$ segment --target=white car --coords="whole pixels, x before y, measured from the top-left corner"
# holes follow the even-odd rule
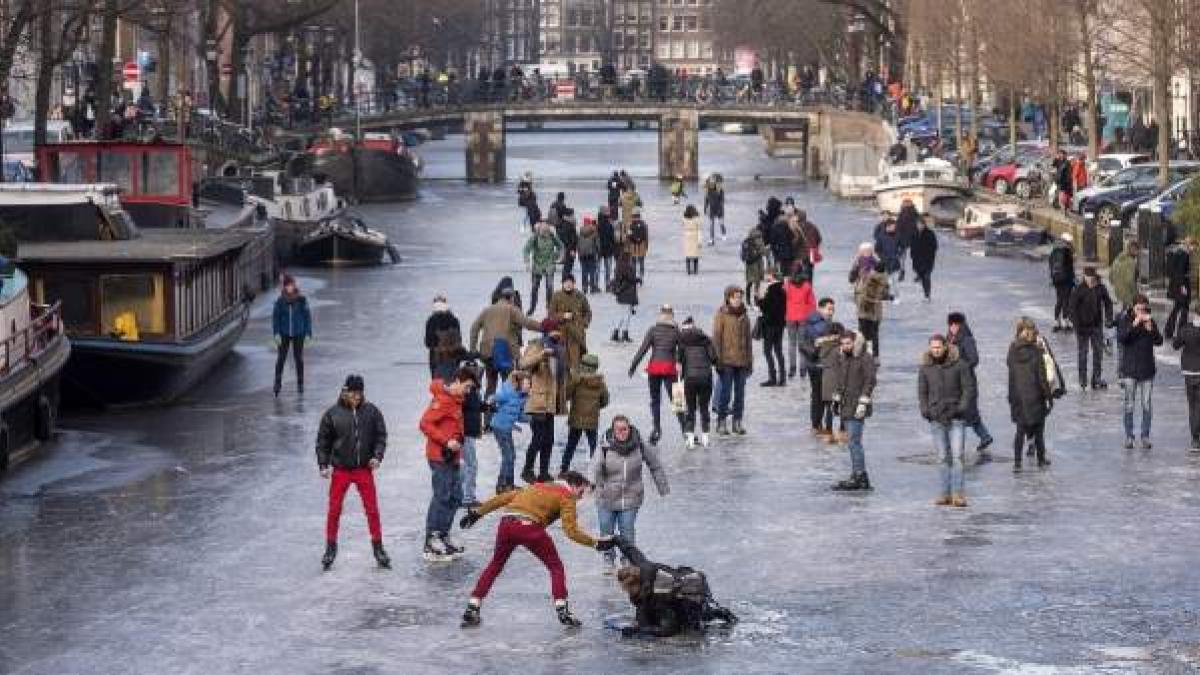
[[[1152,161],[1152,157],[1148,154],[1128,153],[1117,153],[1113,154],[1102,154],[1097,160],[1088,162],[1088,171],[1093,183],[1098,183],[1133,165]]]

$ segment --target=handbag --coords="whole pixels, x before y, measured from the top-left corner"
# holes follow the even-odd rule
[[[672,412],[678,414],[686,412],[685,389],[685,384],[681,381],[677,381],[673,383],[671,391],[671,404]]]

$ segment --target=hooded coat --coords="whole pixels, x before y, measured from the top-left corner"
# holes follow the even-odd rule
[[[830,400],[837,400],[842,402],[844,406],[843,415],[854,408],[862,397],[872,397],[876,381],[876,365],[875,358],[865,351],[865,340],[859,334],[856,339],[852,353],[848,355],[839,348],[835,351],[831,365],[825,365],[824,377],[830,379],[831,391]]]
[[[913,235],[909,251],[914,272],[921,275],[928,275],[933,271],[938,247],[938,240],[935,232],[930,227],[920,227]]]
[[[539,223],[525,245],[523,251],[523,257],[533,273],[544,276],[553,274],[557,264],[565,249],[563,242],[559,239],[553,227],[545,223]]]
[[[566,366],[562,347],[548,337],[541,340],[532,342],[523,351],[519,360],[519,368],[530,373],[531,385],[526,405],[526,414],[537,414],[561,415],[566,412],[565,395]]]
[[[714,319],[712,340],[716,348],[718,367],[753,368],[752,332],[747,310],[744,304],[736,309],[728,304],[729,293],[727,289],[726,302],[719,309]]]
[[[502,382],[495,396],[494,401],[495,410],[491,418],[491,425],[493,429],[504,432],[512,431],[514,425],[525,419],[525,406],[527,398],[527,394],[514,387],[510,382]]]
[[[615,256],[618,252],[618,248],[616,236],[616,230],[611,216],[600,213],[597,219],[598,248],[597,253],[602,258],[607,258]]]
[[[947,338],[949,344],[957,348],[960,359],[967,364],[975,384],[974,389],[974,395],[969,413],[966,419],[971,422],[979,419],[978,404],[978,382],[976,371],[980,362],[976,340],[968,324],[964,319],[956,333],[948,333]]]
[[[782,328],[786,325],[787,305],[787,298],[783,283],[778,280],[766,286],[761,297],[755,301],[761,312],[762,319],[767,326],[775,328]]]
[[[281,293],[275,302],[272,315],[273,334],[282,337],[301,338],[312,338],[312,320],[306,297],[298,293],[294,296],[289,297]]]
[[[743,261],[745,268],[745,276],[747,284],[755,284],[760,283],[763,279],[765,274],[763,257],[766,251],[766,246],[761,228],[755,226],[747,236],[748,243],[743,244],[751,247],[758,254],[749,262]]]
[[[437,463],[450,462],[457,465],[461,460],[462,452],[461,445],[464,435],[463,395],[453,395],[441,379],[435,379],[430,384],[429,389],[432,399],[419,421],[419,429],[426,438],[425,452],[427,460]],[[448,444],[453,440],[458,441],[461,446],[457,450],[449,451]]]
[[[941,360],[936,360],[930,351],[926,351],[922,356],[918,379],[918,390],[921,416],[926,420],[947,424],[953,420],[963,420],[969,418],[976,395],[975,384],[970,368],[965,361],[961,359],[957,348],[950,344]]]
[[[631,258],[618,259],[611,285],[611,289],[615,296],[618,304],[632,306],[639,305],[637,288],[638,282]]]
[[[859,320],[881,321],[883,317],[883,302],[889,291],[889,283],[886,276],[876,268],[859,276],[859,281],[855,284],[854,295]]]
[[[1117,326],[1117,338],[1123,346],[1119,370],[1120,377],[1141,381],[1152,380],[1156,375],[1156,361],[1153,348],[1163,344],[1163,337],[1156,323],[1152,321],[1149,330],[1142,326],[1133,327],[1134,313],[1131,309],[1122,313]]]
[[[630,255],[636,258],[644,257],[648,254],[649,238],[649,229],[644,219],[640,217],[632,218],[626,238],[626,249]],[[635,230],[639,231],[641,235],[635,236]],[[641,241],[634,241],[635,238],[641,238]]]
[[[725,196],[723,188],[716,186],[711,186],[705,191],[704,209],[706,214],[714,218],[724,218],[725,206]]]
[[[805,281],[798,284],[789,279],[783,284],[786,296],[786,313],[785,318],[788,323],[799,322],[806,322],[809,317],[816,309],[816,300],[812,290],[811,282]]]
[[[574,372],[569,378],[566,385],[565,396],[570,406],[568,418],[568,426],[573,429],[594,430],[598,428],[600,411],[609,405],[610,399],[604,376],[596,372]]]
[[[1010,346],[1006,360],[1008,369],[1008,398],[1012,422],[1020,427],[1032,427],[1042,423],[1048,415],[1052,404],[1052,390],[1047,375],[1042,349],[1035,343],[1018,338]]]
[[[627,511],[640,508],[644,500],[644,487],[642,473],[643,463],[649,468],[659,495],[665,497],[670,491],[665,471],[654,448],[644,444],[636,427],[631,426],[629,438],[623,442],[616,439],[611,428],[606,432],[602,449],[593,465],[593,475],[592,479],[596,504],[600,508],[613,511]]]
[[[587,333],[592,317],[590,305],[585,294],[577,289],[570,292],[560,288],[553,294],[548,305],[548,316],[560,322],[560,328],[563,334],[568,368],[573,368],[578,365],[582,357],[587,351]],[[569,321],[562,317],[567,313],[571,313],[572,317]]]
[[[713,370],[717,362],[717,351],[710,338],[697,327],[682,329],[678,350],[677,359],[682,365],[684,382],[705,383],[712,383]]]

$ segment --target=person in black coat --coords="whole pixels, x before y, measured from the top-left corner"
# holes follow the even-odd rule
[[[1083,277],[1085,282],[1073,290],[1069,304],[1069,314],[1073,323],[1077,339],[1080,388],[1084,389],[1088,388],[1088,352],[1090,347],[1093,357],[1093,368],[1090,382],[1093,389],[1106,389],[1107,385],[1102,378],[1103,344],[1103,332],[1105,327],[1112,324],[1113,312],[1112,301],[1107,289],[1093,267],[1085,267]]]
[[[445,296],[439,293],[433,300],[433,311],[426,322],[424,343],[429,353],[429,365],[431,377],[450,381],[458,370],[458,366],[466,358],[466,350],[463,345],[460,322],[450,309]]]
[[[710,405],[713,387],[713,373],[717,360],[716,350],[710,338],[697,326],[690,315],[682,323],[677,358],[681,365],[685,391],[686,412],[684,420],[685,447],[692,450],[696,441],[696,420],[698,411],[701,418],[700,444],[707,448],[709,444],[710,418]]]
[[[977,371],[980,361],[976,340],[964,314],[960,312],[951,312],[947,319],[947,341],[957,348],[960,356],[969,368],[972,378],[976,379],[975,394],[965,420],[979,439],[977,450],[979,463],[990,461],[990,457],[985,450],[993,443],[993,437],[982,420],[978,405],[978,394]]]
[[[1152,317],[1148,297],[1138,294],[1133,305],[1121,315],[1117,328],[1117,337],[1123,346],[1119,373],[1123,396],[1123,418],[1126,450],[1132,448],[1134,443],[1133,428],[1135,407],[1141,407],[1141,430],[1140,441],[1142,449],[1150,449],[1149,437],[1152,415],[1151,398],[1156,370],[1154,348],[1163,343],[1163,337]]]
[[[1176,327],[1186,320],[1191,297],[1191,256],[1195,249],[1194,238],[1188,237],[1168,248],[1166,254],[1167,296],[1174,302],[1165,327],[1165,339],[1171,339],[1175,333]]]
[[[703,630],[709,623],[719,621],[730,627],[738,621],[736,616],[713,600],[704,574],[689,567],[672,567],[651,561],[637,548],[622,537],[616,537],[615,541],[627,563],[617,572],[617,582],[628,596],[636,611],[635,624],[620,628],[624,637],[642,636],[669,637],[687,630]]]
[[[896,217],[897,231],[899,247],[899,254],[901,265],[899,280],[903,281],[905,277],[905,254],[911,247],[917,233],[918,224],[922,219],[915,206],[910,199],[902,199],[901,207]]]
[[[619,255],[610,289],[616,297],[617,303],[628,308],[627,313],[619,319],[617,325],[612,334],[612,341],[631,343],[632,339],[629,334],[629,329],[632,318],[636,313],[636,308],[638,304],[638,296],[637,287],[641,282],[634,271],[633,260],[628,251],[622,251]]]
[[[621,194],[623,187],[623,182],[618,172],[614,171],[608,180],[606,185],[607,193],[607,203],[610,213],[616,213],[619,207]]]
[[[1027,438],[1032,440],[1036,449],[1039,467],[1051,464],[1046,457],[1044,437],[1045,421],[1053,407],[1053,392],[1047,372],[1045,359],[1046,353],[1034,322],[1025,316],[1017,322],[1016,336],[1009,348],[1006,360],[1008,371],[1008,389],[1007,396],[1010,407],[1011,418],[1016,428],[1014,440],[1014,472],[1022,469],[1022,452]]]
[[[1076,284],[1075,268],[1073,246],[1073,236],[1069,233],[1065,233],[1053,245],[1049,258],[1049,272],[1051,284],[1055,288],[1056,298],[1054,310],[1055,325],[1052,331],[1056,332],[1072,330],[1071,325],[1072,320],[1069,309],[1071,296]]]
[[[786,325],[786,293],[783,285],[778,279],[773,271],[768,271],[765,279],[766,283],[756,303],[761,312],[761,335],[764,353],[767,361],[769,378],[760,385],[765,387],[786,386],[787,373],[783,350],[783,341]]]
[[[598,253],[604,268],[605,287],[607,290],[612,278],[612,267],[619,248],[616,239],[616,232],[612,217],[612,213],[616,212],[616,208],[609,206],[604,206],[599,209],[597,219]]]
[[[910,252],[914,273],[917,279],[921,283],[926,302],[930,300],[931,292],[931,279],[938,247],[937,235],[926,224],[923,220],[918,220],[916,232],[913,236],[910,247]]]
[[[1193,452],[1200,452],[1200,326],[1193,323],[1186,316],[1181,321],[1172,343],[1173,348],[1181,351],[1181,371],[1184,379],[1186,396],[1188,404],[1189,424],[1192,440],[1191,447]]]

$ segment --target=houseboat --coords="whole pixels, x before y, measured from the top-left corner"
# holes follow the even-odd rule
[[[59,304],[48,306],[33,303],[30,296],[28,280],[22,271],[12,266],[8,269],[0,268],[0,475],[21,459],[53,436],[58,411],[60,375],[67,363],[71,348],[62,328]]]
[[[959,177],[953,165],[943,160],[928,159],[924,161],[887,166],[879,176],[873,189],[880,211],[892,214],[898,213],[903,201],[910,199],[920,214],[928,214],[935,203],[948,199],[959,200],[970,192],[966,181]]]
[[[368,228],[361,218],[347,213],[342,213],[324,221],[299,241],[295,262],[302,265],[372,265],[380,263],[384,255],[388,255],[392,262],[399,262],[398,253],[382,232]]]
[[[243,252],[257,237],[247,229],[138,228],[113,198],[116,186],[29,185],[0,187],[0,220],[7,220],[10,213],[26,216],[14,233],[18,240],[18,258],[27,274],[32,301],[42,304],[61,303],[61,319],[72,342],[72,355],[62,376],[64,397],[71,403],[119,405],[171,402],[209,374],[228,353],[245,328],[253,281],[244,278]],[[61,213],[74,206],[66,218],[28,217],[35,212],[39,198]]]
[[[291,170],[262,170],[246,178],[247,203],[255,207],[261,218],[269,222],[273,231],[276,264],[287,265],[297,262],[300,241],[327,220],[341,212],[346,204],[337,196],[331,184],[317,180],[293,163]]]
[[[367,133],[359,143],[335,129],[329,135],[321,137],[309,148],[308,153],[312,160],[312,171],[316,174],[323,174],[339,193],[359,202],[409,201],[417,197],[419,166],[415,156],[400,139],[386,133]]]

